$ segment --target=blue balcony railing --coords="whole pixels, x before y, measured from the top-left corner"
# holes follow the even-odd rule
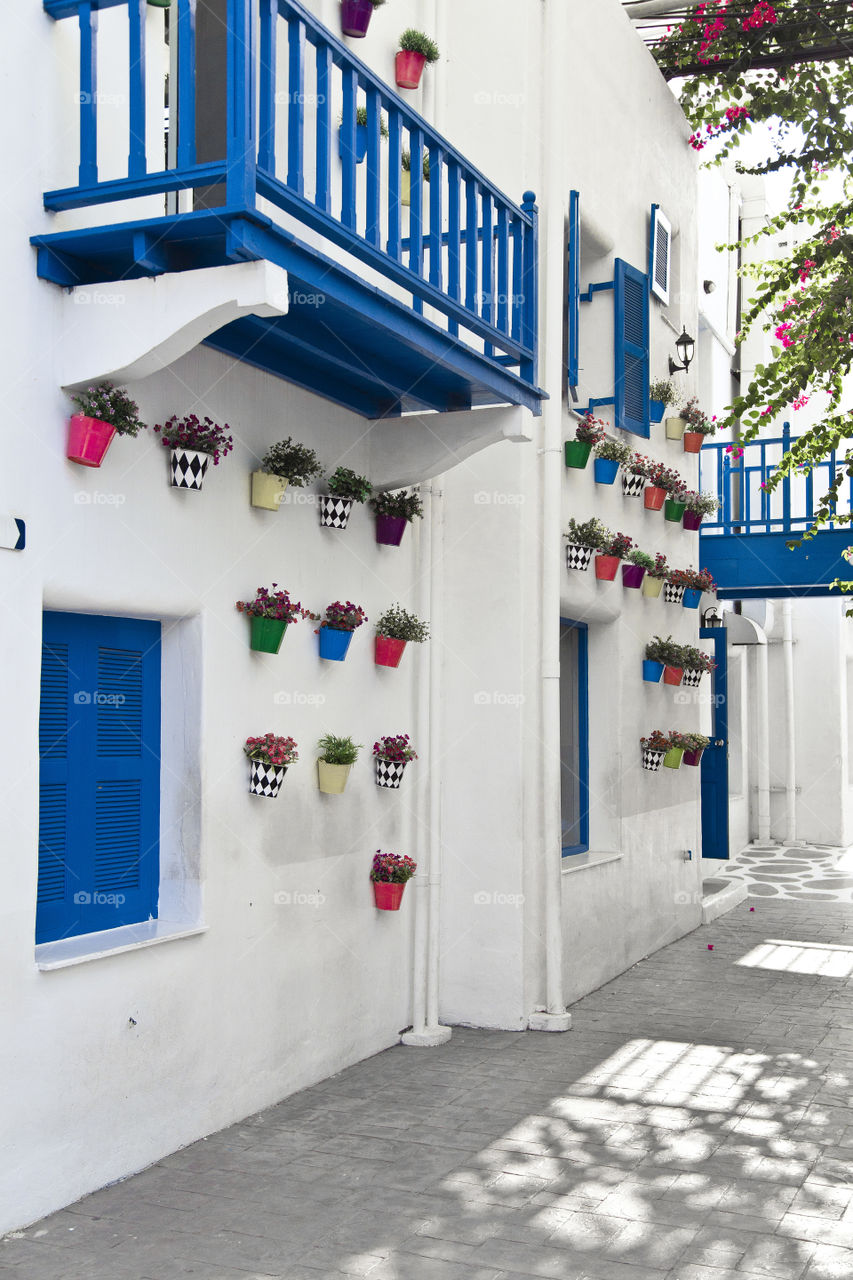
[[[146,0],[43,0],[45,11],[56,19],[76,18],[79,28],[79,168],[77,184],[44,193],[45,208],[58,212],[164,196],[149,237],[140,221],[119,226],[134,229],[127,246],[101,225],[87,237],[82,229],[36,238],[40,274],[64,284],[102,279],[107,269],[133,275],[205,265],[218,261],[214,225],[229,225],[222,260],[270,256],[258,226],[290,238],[307,234],[310,248],[331,253],[333,259],[491,367],[498,382],[492,401],[507,399],[537,407],[537,212],[532,192],[517,206],[324,27],[298,0],[227,0],[226,126],[221,158],[200,162],[196,156],[201,94],[211,92],[197,75],[195,0],[172,0],[169,35],[173,47],[168,110],[170,141],[166,166],[150,167],[151,143],[163,122],[151,109],[151,86],[146,68],[146,32],[152,29]],[[99,9],[127,11],[127,172],[105,176],[99,164]],[[215,188],[223,195],[212,224],[209,209],[187,207],[188,197],[168,194]],[[359,165],[356,154],[357,109],[366,110],[366,161]],[[403,158],[410,154],[410,204],[404,204]],[[190,218],[199,221],[198,241],[177,223]]]

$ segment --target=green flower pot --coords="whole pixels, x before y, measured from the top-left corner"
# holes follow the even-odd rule
[[[665,520],[672,522],[680,522],[684,514],[686,507],[685,503],[678,502],[672,499],[666,499],[664,509]]]
[[[287,623],[281,620],[264,617],[252,616],[251,621],[251,633],[250,648],[255,651],[276,654],[278,653],[287,628]]]
[[[666,753],[663,760],[664,767],[675,769],[680,769],[684,753],[684,749],[678,748],[670,748]]]
[[[591,444],[576,440],[572,440],[565,443],[565,463],[568,468],[582,469],[586,467],[588,462],[592,447]]]

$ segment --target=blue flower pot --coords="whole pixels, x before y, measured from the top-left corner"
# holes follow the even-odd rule
[[[664,402],[652,399],[650,402],[650,421],[653,423],[660,423],[663,419],[666,407]]]
[[[353,635],[352,631],[339,629],[326,626],[320,629],[319,638],[319,653],[321,658],[334,661],[343,661],[347,654]]]
[[[659,683],[663,674],[664,664],[655,660],[643,659],[643,681]]]
[[[699,589],[685,589],[682,601],[683,607],[693,609],[698,608],[702,593]]]
[[[368,142],[368,130],[366,125],[356,124],[355,149],[355,158],[357,164],[361,164],[366,157]],[[339,131],[339,153],[343,158],[344,150],[344,141],[342,127]]]
[[[596,483],[612,485],[616,478],[620,464],[616,461],[600,458],[594,459],[594,478]]]

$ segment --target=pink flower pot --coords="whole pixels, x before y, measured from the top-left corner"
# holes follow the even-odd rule
[[[70,419],[66,455],[68,459],[81,465],[92,467],[100,467],[116,432],[114,427],[105,421],[75,413]]]
[[[398,667],[406,645],[406,641],[385,636],[377,635],[375,639],[375,664],[394,668]]]
[[[426,61],[425,55],[415,51],[405,50],[399,50],[396,55],[395,63],[396,83],[399,88],[415,89],[419,87],[421,78]]]
[[[642,585],[642,581],[645,574],[645,567],[629,563],[622,565],[622,573],[623,587],[639,589]]]
[[[690,511],[685,511],[682,519],[683,529],[691,531],[698,531],[702,522],[702,515],[698,513]]]
[[[341,27],[344,35],[354,38],[362,38],[366,36],[374,7],[371,0],[342,0],[341,7]]]
[[[602,555],[596,555],[595,560],[595,574],[597,579],[607,581],[614,581],[620,561],[618,556]]]
[[[376,907],[381,910],[395,911],[400,909],[402,899],[406,883],[396,883],[373,881],[374,897]]]

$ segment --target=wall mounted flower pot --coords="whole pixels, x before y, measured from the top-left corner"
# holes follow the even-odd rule
[[[321,495],[320,500],[320,523],[322,527],[341,529],[347,528],[354,501],[350,499],[337,497],[332,495]]]
[[[695,531],[699,530],[703,519],[702,515],[696,512],[685,510],[682,521],[684,529],[690,531]]]
[[[426,63],[426,58],[424,54],[411,50],[398,50],[395,59],[395,74],[397,87],[416,90],[419,86],[424,67]]]
[[[700,763],[704,748],[700,748],[696,750],[684,750],[683,763],[689,766],[697,767]]]
[[[356,164],[361,164],[364,160],[366,156],[368,143],[368,132],[367,125],[357,123],[355,130],[355,146],[354,153]],[[343,159],[345,148],[343,130],[341,126],[339,130],[339,154]]]
[[[596,555],[595,560],[595,575],[597,579],[604,581],[611,581],[615,579],[620,562],[619,557],[607,555]]]
[[[175,448],[170,451],[170,474],[172,487],[198,491],[202,489],[205,475],[211,460],[211,454],[180,448]]]
[[[100,467],[111,443],[116,434],[115,428],[108,422],[80,414],[74,414],[69,421],[66,456],[69,460],[88,467]]]
[[[343,661],[346,657],[353,635],[353,631],[327,626],[322,626],[319,633],[319,656],[324,659],[334,661]]]
[[[704,440],[704,434],[699,432],[691,432],[685,431],[683,438],[683,452],[695,454],[700,453]]]
[[[382,788],[395,789],[399,788],[403,777],[407,762],[396,762],[384,760],[375,756],[376,784]]]
[[[647,485],[644,491],[644,507],[648,510],[653,510],[657,511],[661,509],[667,496],[666,490],[660,487],[652,485]]]
[[[680,523],[685,512],[686,504],[675,500],[671,498],[666,498],[664,508],[664,516],[667,521]]]
[[[147,4],[151,7],[155,7],[165,9],[169,8],[171,5],[171,0],[147,0]]]
[[[613,460],[601,458],[594,458],[594,479],[596,483],[612,485],[615,481],[619,468],[619,462]]]
[[[255,651],[274,654],[279,652],[288,624],[283,620],[259,616],[252,616],[250,620],[251,628],[250,648]]]
[[[683,669],[665,663],[663,675],[663,683],[667,685],[677,686],[681,684],[683,676]]]
[[[690,687],[694,688],[700,685],[703,673],[701,669],[697,670],[692,669],[690,670],[685,670],[683,674],[682,685],[686,687]]]
[[[251,473],[251,506],[258,508],[275,511],[279,509],[289,482],[287,480],[263,471],[258,470]]]
[[[644,567],[630,563],[622,564],[622,580],[624,588],[636,589],[640,589],[646,572]]]
[[[666,583],[664,589],[664,598],[666,603],[677,604],[681,603],[682,597],[684,593],[684,587],[681,585]]]
[[[343,34],[352,38],[364,38],[367,33],[374,7],[370,0],[342,0],[341,7],[341,28]]]
[[[394,668],[398,667],[406,646],[406,641],[377,634],[375,638],[375,664]]]
[[[642,768],[648,771],[659,771],[664,760],[665,752],[658,750],[654,750],[647,748],[642,748]]]
[[[630,497],[638,497],[642,496],[646,484],[646,480],[644,476],[635,474],[628,472],[623,472],[622,477],[622,488],[623,496]]]
[[[400,183],[400,202],[402,206],[409,207],[411,203],[411,172],[407,169],[402,169]]]
[[[648,572],[643,580],[642,589],[642,594],[648,598],[659,598],[665,581],[661,578],[650,577]]]
[[[383,545],[396,546],[400,545],[408,522],[405,517],[395,517],[378,513],[376,517],[376,543]]]
[[[284,779],[288,766],[274,766],[263,762],[252,760],[251,764],[250,793],[269,798],[275,798],[278,794]]]
[[[650,401],[650,421],[653,423],[660,423],[663,419],[666,407],[666,402],[652,399]]]
[[[351,764],[331,764],[321,758],[318,762],[318,771],[319,789],[322,793],[333,795],[343,794],[352,766]]]
[[[374,893],[375,906],[381,910],[394,911],[399,910],[405,888],[405,883],[394,883],[379,881],[372,881]]]
[[[645,682],[660,683],[664,670],[664,664],[655,660],[643,659],[643,679]]]
[[[576,469],[584,469],[587,465],[592,448],[592,444],[577,440],[570,440],[565,442],[564,450],[566,467]]]
[[[665,435],[668,440],[681,440],[684,434],[687,425],[686,420],[680,417],[672,417],[666,419],[665,426]]]
[[[588,570],[592,555],[593,549],[589,547],[578,544],[567,543],[567,568],[584,571]]]
[[[685,589],[682,600],[683,607],[694,609],[698,608],[701,598],[702,592],[698,589]]]
[[[678,748],[670,748],[664,755],[663,766],[672,769],[680,769],[684,753],[684,749]]]

